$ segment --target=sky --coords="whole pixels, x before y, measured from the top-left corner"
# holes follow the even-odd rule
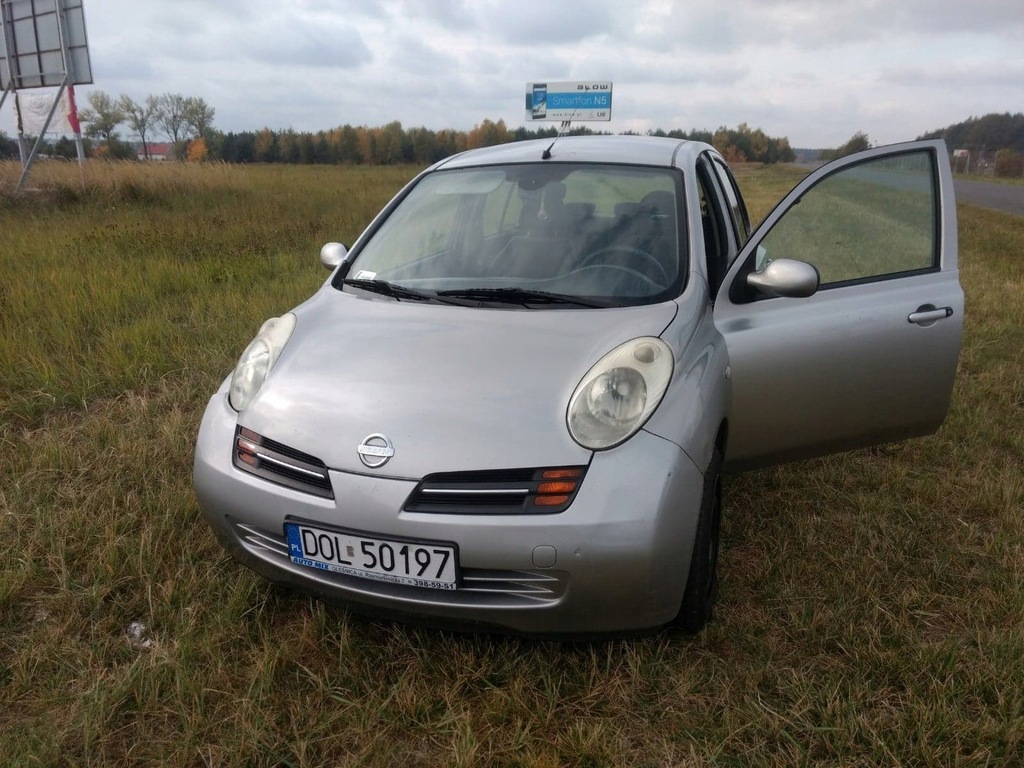
[[[857,132],[865,132],[874,145],[910,140],[926,132],[990,112],[1024,112],[1024,0],[548,0],[83,0],[94,84],[76,88],[80,107],[92,89],[142,100],[149,94],[175,93],[201,97],[215,109],[214,126],[223,131],[270,129],[325,130],[345,124],[379,126],[398,120],[406,128],[470,130],[485,119],[502,120],[511,128],[526,124],[524,96],[528,81],[613,81],[613,119],[590,127],[613,132],[749,126],[789,140],[792,147],[838,147]],[[0,111],[0,130],[15,134],[14,108],[9,98]]]

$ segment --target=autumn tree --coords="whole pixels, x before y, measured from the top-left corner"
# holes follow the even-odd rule
[[[209,153],[206,140],[201,136],[189,142],[186,153],[186,159],[190,162],[203,162],[208,159]]]
[[[733,144],[729,143],[722,146],[716,145],[726,162],[732,164],[744,163],[748,161],[747,155],[740,148]]]
[[[499,119],[496,123],[488,119],[485,119],[471,130],[466,138],[466,145],[470,149],[497,145],[511,141],[511,137],[503,119]]]

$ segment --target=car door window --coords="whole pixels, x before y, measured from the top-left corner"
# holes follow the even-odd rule
[[[938,269],[935,173],[931,153],[920,151],[872,160],[844,168],[814,186],[778,221],[760,243],[769,259],[794,259],[810,263],[818,269],[823,288],[884,279],[910,273]]]
[[[726,198],[735,236],[739,247],[743,245],[749,237],[750,231],[750,225],[748,213],[733,176],[723,162],[715,158],[712,164],[717,175]]]
[[[729,240],[725,215],[722,211],[723,207],[722,196],[718,181],[710,167],[710,163],[702,161],[698,163],[697,177],[702,227],[704,238],[706,268],[710,292],[712,297],[716,296],[719,287],[736,252]]]

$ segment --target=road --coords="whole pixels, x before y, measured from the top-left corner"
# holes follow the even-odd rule
[[[954,181],[957,201],[980,207],[1009,213],[1020,216],[1024,216],[1024,185],[1007,184],[962,180],[958,179]]]

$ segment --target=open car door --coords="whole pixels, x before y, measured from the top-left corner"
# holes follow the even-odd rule
[[[728,349],[732,390],[726,468],[736,470],[931,433],[939,427],[947,413],[959,355],[964,305],[957,264],[957,229],[953,182],[945,143],[939,139],[882,147],[842,158],[815,171],[791,191],[751,236],[728,272],[717,297],[713,316]]]

